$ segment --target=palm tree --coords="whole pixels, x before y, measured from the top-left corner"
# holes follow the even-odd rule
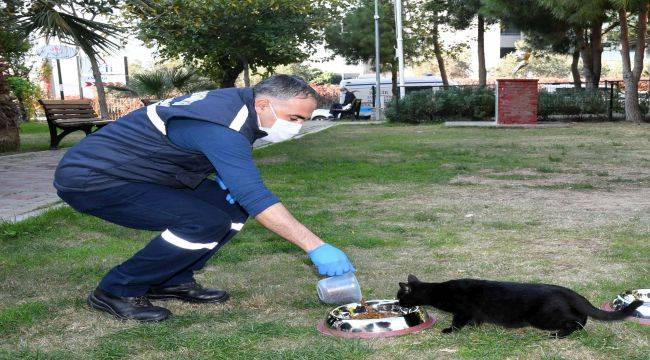
[[[5,77],[6,73],[10,66],[7,60],[0,55],[0,152],[11,151],[15,151],[19,149],[20,143],[19,133],[20,113],[11,93]],[[14,37],[16,24],[15,18],[16,6],[15,2],[10,0],[4,0],[4,7],[0,7],[0,19],[2,26],[0,33],[3,41],[0,41],[0,54],[4,54],[7,49],[5,46],[5,40],[9,41],[8,47],[11,47],[11,40],[7,39]]]
[[[110,39],[119,35],[120,27],[83,18],[60,9],[60,4],[47,0],[38,0],[33,2],[27,13],[19,17],[19,23],[24,31],[39,33],[47,38],[58,37],[61,41],[76,44],[89,56],[96,84],[100,106],[101,117],[105,117],[108,113],[105,94],[101,81],[101,76],[97,62],[98,52],[114,50],[120,46]],[[6,64],[4,60],[0,58],[0,151],[14,151],[19,149],[20,142],[19,137],[19,113],[6,83],[5,76]],[[11,8],[2,9],[12,20],[16,20],[14,4],[10,1],[6,4],[13,4]]]
[[[19,149],[20,143],[19,135],[20,113],[17,106],[12,97],[7,83],[5,79],[4,73],[7,68],[6,64],[0,62],[0,152],[11,151],[15,151]]]
[[[124,86],[107,86],[108,90],[120,93],[127,96],[144,98],[163,99],[167,98],[179,93],[187,93],[219,87],[218,85],[198,75],[194,69],[189,69],[181,67],[173,68],[161,68],[134,74],[130,79],[128,84]]]
[[[117,26],[84,18],[76,15],[73,5],[71,5],[72,13],[68,13],[51,0],[37,0],[22,19],[23,25],[26,30],[39,33],[47,38],[56,37],[63,42],[71,43],[80,47],[89,58],[97,91],[101,117],[106,118],[108,114],[105,92],[97,59],[100,51],[110,52],[119,48],[118,44],[110,39],[119,37],[121,29]]]

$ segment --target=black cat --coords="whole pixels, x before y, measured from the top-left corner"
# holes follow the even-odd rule
[[[588,317],[603,321],[621,320],[631,315],[643,302],[638,299],[625,308],[618,311],[609,312],[598,309],[582,296],[572,290],[560,286],[543,284],[531,284],[470,279],[453,280],[440,283],[430,283],[420,282],[414,275],[409,275],[407,283],[399,283],[400,289],[397,294],[400,306],[410,307],[424,305],[428,305],[453,314],[452,326],[441,331],[447,333],[459,330],[467,324],[479,325],[484,322],[492,323],[512,328],[516,327],[533,326],[540,329],[554,331],[552,336],[564,337],[584,327]]]

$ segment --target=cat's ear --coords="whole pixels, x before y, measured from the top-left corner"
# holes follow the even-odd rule
[[[400,289],[400,290],[407,294],[411,292],[411,287],[410,285],[406,283],[401,282],[399,283]]]
[[[411,283],[417,283],[421,282],[417,279],[417,277],[411,274],[409,275],[408,276],[408,282]]]

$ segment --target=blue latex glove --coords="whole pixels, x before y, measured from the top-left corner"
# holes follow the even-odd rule
[[[219,176],[216,176],[217,181],[219,185],[222,190],[227,191],[227,187],[223,181]],[[234,198],[229,192],[227,192],[226,199],[230,204],[234,204],[236,200]]]
[[[311,260],[317,268],[320,274],[328,276],[342,275],[346,273],[356,271],[344,252],[333,246],[328,244],[324,244],[308,252],[308,254]]]

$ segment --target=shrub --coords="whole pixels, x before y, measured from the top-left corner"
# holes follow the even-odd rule
[[[12,93],[18,101],[22,120],[25,122],[35,116],[36,106],[38,98],[41,96],[41,90],[37,85],[24,78],[16,76],[8,76],[6,79]]]
[[[311,79],[311,82],[318,85],[332,84],[337,85],[341,82],[342,78],[341,74],[337,74],[329,72],[325,72]]]
[[[452,87],[447,90],[423,90],[411,92],[398,102],[395,98],[390,102],[386,111],[386,116],[390,121],[412,123],[428,123],[441,122],[448,119],[485,119],[491,117],[494,113],[495,102],[494,91],[488,88],[478,87]]]
[[[571,115],[578,116],[590,114],[606,114],[608,105],[609,97],[605,91],[588,91],[577,89],[560,89],[555,92],[540,91],[539,95],[538,110],[538,116],[545,120],[551,115]]]

